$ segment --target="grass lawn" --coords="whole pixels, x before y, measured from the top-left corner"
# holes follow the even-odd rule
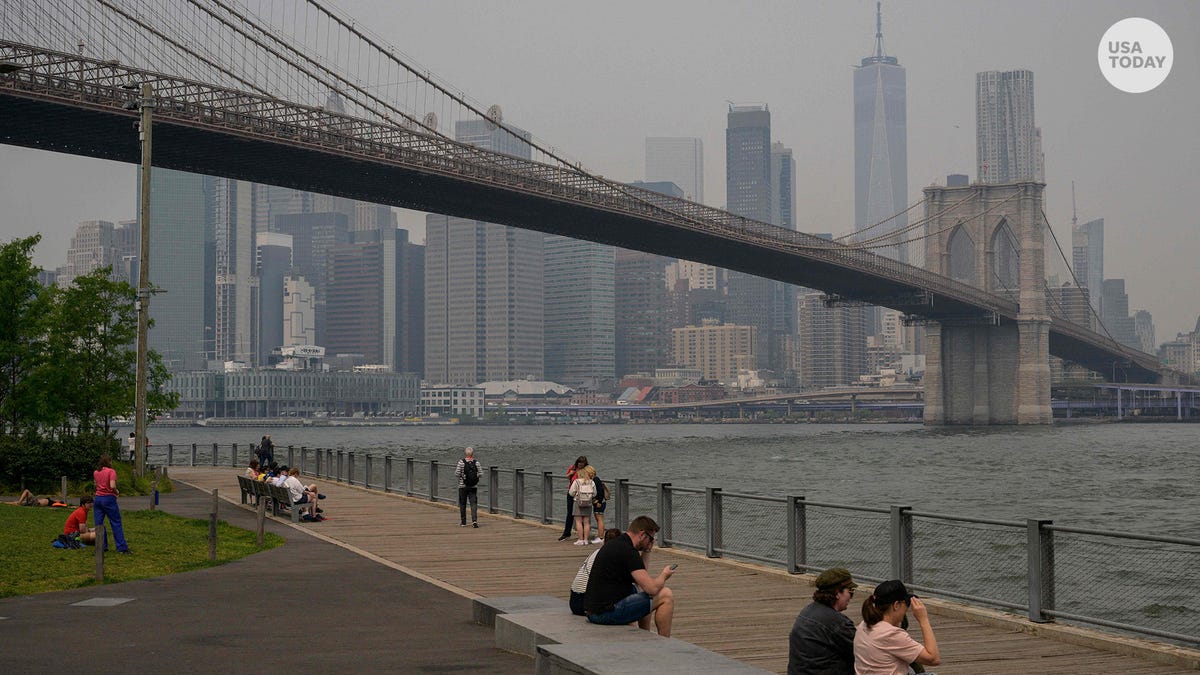
[[[182,518],[157,510],[129,511],[122,509],[123,531],[134,555],[128,556],[110,553],[105,557],[104,574],[105,584],[161,576],[223,564],[284,543],[284,539],[274,534],[265,532],[263,549],[256,546],[256,533],[218,521],[216,562],[208,560],[208,520]],[[56,538],[73,509],[22,507],[0,504],[0,598],[95,585],[95,548],[89,547],[79,550],[54,548],[50,543]],[[89,514],[88,525],[94,525],[93,514]],[[114,548],[109,527],[110,547]]]

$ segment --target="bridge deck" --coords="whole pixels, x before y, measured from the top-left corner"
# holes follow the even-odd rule
[[[570,580],[590,549],[556,541],[562,527],[480,513],[480,529],[459,528],[457,507],[321,481],[329,520],[300,527],[366,553],[465,596],[552,595],[566,599]],[[746,564],[711,560],[686,552],[658,548],[653,555],[656,566],[676,562],[681,566],[671,582],[678,603],[673,636],[746,663],[779,673],[787,670],[787,635],[798,611],[810,600],[812,588],[803,578]],[[942,675],[961,673],[1174,673],[1192,672],[1135,658],[937,614],[932,618],[945,664],[935,669]],[[218,489],[223,498],[238,501],[237,471],[229,468],[171,468],[172,476],[204,490]],[[859,617],[857,603],[847,613]]]

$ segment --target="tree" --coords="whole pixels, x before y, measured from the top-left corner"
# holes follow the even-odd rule
[[[31,376],[39,367],[44,356],[46,332],[46,316],[50,296],[38,281],[39,269],[32,264],[32,250],[40,240],[40,234],[23,239],[13,240],[0,246],[0,433],[11,438],[19,438],[37,430],[42,425],[38,415],[38,394]]]
[[[109,420],[113,417],[131,415],[135,408],[137,318],[135,309],[136,291],[128,282],[110,280],[111,268],[103,268],[76,278],[70,287],[52,293],[51,330],[47,345],[48,358],[40,370],[38,379],[45,396],[42,407],[51,415],[51,425],[57,434],[68,436],[93,434],[110,435]],[[148,407],[152,416],[177,405],[177,395],[165,395],[160,390],[170,376],[158,354],[152,350],[148,354]]]

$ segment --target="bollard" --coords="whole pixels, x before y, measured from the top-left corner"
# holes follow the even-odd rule
[[[266,508],[266,499],[262,497],[258,497],[256,507],[256,513],[257,527],[256,531],[257,537],[257,545],[261,548],[264,544],[264,528]]]
[[[210,561],[216,561],[217,543],[217,522],[218,500],[218,489],[212,490],[212,508],[209,519],[209,557]]]
[[[807,565],[807,551],[806,544],[807,540],[806,511],[805,496],[787,496],[788,510],[788,572],[792,574],[801,574]]]
[[[104,578],[104,554],[107,544],[107,538],[106,529],[102,527],[97,529],[95,545],[95,578],[97,582],[103,582]]]

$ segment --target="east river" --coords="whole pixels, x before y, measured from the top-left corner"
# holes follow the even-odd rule
[[[152,460],[170,443],[182,446],[238,443],[243,449],[267,432],[281,449],[290,445],[453,462],[466,444],[474,446],[482,465],[561,473],[576,456],[585,454],[607,479],[624,478],[645,484],[666,481],[683,488],[721,487],[727,491],[775,496],[802,495],[811,500],[866,506],[909,505],[918,510],[992,519],[1050,518],[1061,525],[1200,539],[1200,484],[1196,462],[1200,446],[1200,424],[1062,424],[1051,427],[933,428],[917,425],[714,425],[405,426],[285,428],[151,428]]]

